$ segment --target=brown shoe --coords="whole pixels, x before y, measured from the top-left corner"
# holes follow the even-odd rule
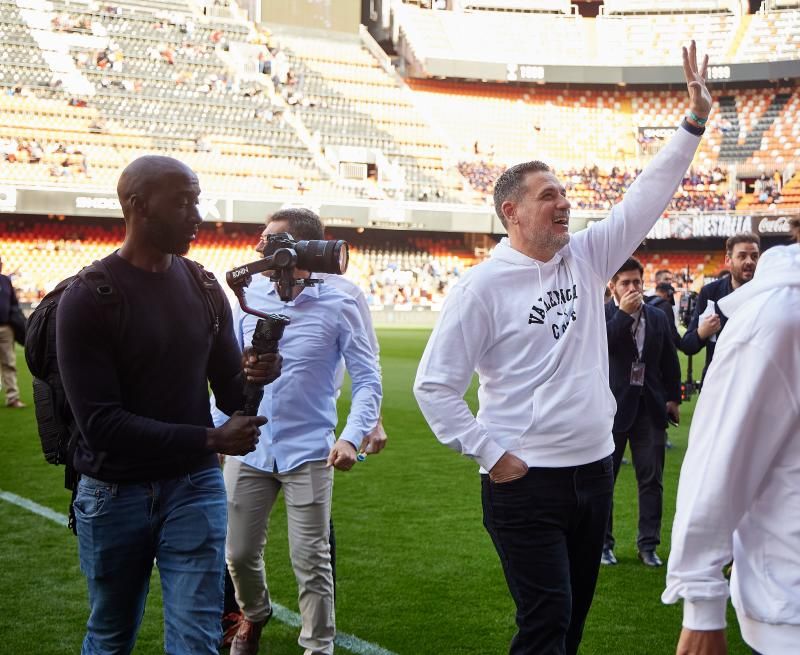
[[[256,655],[258,652],[260,636],[266,620],[258,622],[253,622],[245,618],[239,623],[239,628],[231,644],[230,655]]]
[[[6,406],[9,408],[16,408],[18,409],[25,408],[27,405],[20,400],[19,399],[15,399],[15,400],[8,402]]]
[[[223,639],[221,644],[222,648],[228,648],[230,647],[235,636],[237,634],[244,616],[239,612],[231,612],[223,616],[222,623]]]

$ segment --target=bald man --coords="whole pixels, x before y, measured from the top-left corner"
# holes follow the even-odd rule
[[[82,654],[131,653],[145,607],[153,561],[157,562],[163,590],[165,651],[169,653],[216,654],[221,637],[226,499],[217,453],[240,455],[253,451],[264,417],[242,417],[244,379],[263,384],[273,381],[280,373],[280,355],[242,354],[233,335],[231,311],[226,301],[210,313],[208,300],[197,279],[197,265],[181,257],[195,239],[202,219],[197,210],[200,187],[196,175],[182,163],[171,158],[148,156],[135,160],[122,173],[117,188],[127,230],[121,248],[100,261],[117,300],[111,313],[96,292],[77,278],[63,294],[57,313],[57,353],[65,391],[81,432],[72,465],[81,476],[74,504],[81,568],[88,581],[90,611]],[[208,384],[232,418],[216,429],[211,423]]]

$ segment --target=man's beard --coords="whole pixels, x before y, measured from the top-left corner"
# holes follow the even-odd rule
[[[162,222],[156,220],[151,222],[151,240],[156,247],[161,251],[167,254],[184,255],[189,251],[191,244],[191,240],[186,237],[186,235],[180,234],[177,230],[166,225]]]
[[[732,272],[732,277],[737,284],[737,285],[741,285],[745,284],[749,282],[753,279],[754,272],[747,272],[748,277],[745,277],[745,270],[741,270],[737,272]]]
[[[558,234],[551,232],[549,232],[541,236],[541,243],[540,245],[548,250],[559,251],[569,243],[570,239],[570,234],[566,232],[562,234]]]

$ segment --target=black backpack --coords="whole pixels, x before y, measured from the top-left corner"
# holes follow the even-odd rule
[[[113,334],[119,332],[115,328],[121,324],[122,297],[115,287],[111,273],[103,261],[95,261],[77,274],[62,281],[46,295],[28,318],[25,348],[25,358],[33,379],[33,396],[39,435],[44,456],[50,464],[65,466],[65,487],[75,494],[79,477],[72,465],[74,453],[78,442],[79,430],[69,405],[59,372],[56,347],[56,315],[59,302],[65,290],[78,279],[82,280],[102,307]],[[195,262],[179,257],[191,273],[193,278],[203,293],[211,321],[214,337],[218,334],[225,305],[227,301],[214,275]],[[74,531],[74,517],[70,503],[70,526]]]

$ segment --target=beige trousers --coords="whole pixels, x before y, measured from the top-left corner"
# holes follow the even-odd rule
[[[279,492],[283,488],[287,516],[290,556],[298,587],[302,626],[298,642],[307,655],[331,655],[334,649],[335,621],[333,584],[329,539],[329,527],[332,493],[333,471],[322,462],[309,462],[290,472],[277,474],[266,472],[247,465],[234,458],[228,458],[223,469],[228,499],[228,523],[226,558],[239,606],[247,619],[255,622],[264,620],[270,612],[270,602],[265,573],[263,554],[267,539],[268,518]]]
[[[17,377],[15,344],[13,331],[10,325],[0,325],[0,383],[5,391],[5,395],[6,405],[19,399],[19,391],[17,385]]]

